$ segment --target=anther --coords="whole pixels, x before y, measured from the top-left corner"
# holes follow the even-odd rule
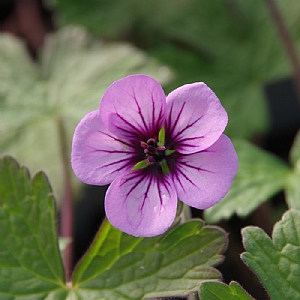
[[[149,166],[150,164],[155,162],[155,158],[154,160],[153,156],[149,156],[148,158],[147,156],[146,162]]]
[[[142,148],[147,149],[148,145],[146,142],[141,141],[140,144]]]
[[[153,138],[151,138],[147,140],[147,144],[151,143],[155,144],[156,142],[157,141]]]
[[[166,147],[164,146],[159,146],[158,145],[157,150],[161,150],[162,151],[166,150]]]

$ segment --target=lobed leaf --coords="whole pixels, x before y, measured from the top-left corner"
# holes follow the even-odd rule
[[[55,200],[52,195],[51,188],[46,177],[42,172],[37,173],[31,180],[28,170],[24,167],[20,167],[14,159],[8,156],[0,158],[0,298],[4,300],[34,300],[43,299],[68,300],[91,299],[140,299],[144,297],[170,295],[185,295],[192,291],[197,291],[201,281],[220,279],[221,274],[213,267],[223,260],[222,254],[227,245],[227,236],[220,228],[204,225],[202,221],[196,220],[182,224],[164,235],[151,238],[137,238],[125,234],[114,228],[106,221],[102,225],[91,247],[77,267],[73,275],[72,282],[66,285],[63,268],[59,251],[55,220]]]
[[[19,166],[17,162],[11,157],[6,156],[0,159],[0,298],[4,300],[43,299],[65,299],[67,294],[67,290],[64,285],[64,274],[57,239],[55,217],[55,203],[50,186],[46,177],[42,172],[37,173],[31,180],[27,168]]]
[[[46,37],[45,45],[40,54],[39,62],[35,64],[29,57],[23,44],[18,40],[9,35],[1,34],[0,53],[0,131],[1,135],[0,144],[0,153],[9,153],[27,165],[31,171],[35,172],[41,168],[46,171],[51,181],[56,195],[60,198],[61,192],[62,175],[60,157],[60,146],[58,140],[58,118],[62,119],[66,127],[67,145],[71,145],[71,140],[76,126],[85,114],[98,108],[100,100],[104,92],[112,82],[133,73],[144,73],[154,77],[163,84],[169,81],[172,75],[168,68],[162,68],[155,60],[148,57],[141,51],[125,43],[106,43],[92,39],[85,30],[79,27],[71,26],[62,29]],[[80,183],[75,177],[73,182]],[[35,155],[31,155],[34,148]]]
[[[300,279],[300,211],[294,210],[289,210],[283,215],[282,220],[275,224],[272,235],[272,239],[260,228],[251,226],[243,229],[242,232],[244,246],[246,250],[241,256],[243,261],[257,274],[270,295],[271,299],[298,299],[300,294],[299,277]]]
[[[220,282],[211,282],[207,281],[209,282],[203,282],[200,287],[200,291],[199,293],[201,300],[253,300],[253,299],[238,283],[234,282],[230,282],[229,286],[225,284]]]
[[[205,218],[208,222],[217,222],[223,219],[229,219],[234,213],[241,217],[244,217],[248,215],[262,203],[267,200],[279,191],[285,187],[287,178],[290,173],[290,170],[286,164],[277,157],[258,148],[245,141],[239,140],[235,140],[234,145],[238,155],[239,163],[238,172],[227,195],[216,205],[206,210],[204,214]]]
[[[75,271],[73,279],[74,292],[79,299],[99,299],[100,295],[105,299],[141,299],[145,295],[146,297],[184,295],[197,290],[201,281],[207,280],[220,279],[220,273],[212,267],[222,261],[222,255],[227,243],[225,234],[219,228],[206,226],[199,220],[195,220],[183,224],[171,231],[168,235],[151,238],[137,238],[127,235],[112,227],[106,220],[88,253],[82,260]]]

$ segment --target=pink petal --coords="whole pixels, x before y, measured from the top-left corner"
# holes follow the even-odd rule
[[[171,225],[176,215],[177,197],[175,189],[169,177],[166,177],[161,181],[150,174],[146,174],[145,170],[137,170],[129,173],[115,180],[110,186],[106,194],[105,203],[106,216],[113,226],[131,235],[149,237],[158,235],[166,231]]]
[[[96,185],[103,185],[112,182],[116,177],[121,175],[131,169],[133,165],[131,161],[134,151],[129,144],[116,137],[107,130],[101,120],[98,110],[89,113],[80,122],[75,130],[72,147],[71,160],[72,167],[75,173],[80,180],[86,183]]]
[[[170,135],[165,138],[174,142],[174,145],[167,145],[181,153],[188,154],[197,152],[207,148],[217,141],[227,125],[227,114],[225,110],[222,106],[219,100],[212,90],[203,83],[196,83],[192,84],[188,84],[178,88],[169,94],[167,98],[166,127],[166,133]]]
[[[237,172],[238,162],[237,155],[229,138],[222,134],[218,141],[209,148],[201,152],[196,153],[179,157],[177,166],[177,170],[171,173],[180,200],[193,207],[200,209],[205,209],[214,205],[220,201],[225,196],[229,189],[233,179]]]
[[[158,82],[152,78],[144,75],[132,75],[119,80],[113,83],[106,91],[102,99],[100,106],[100,114],[104,124],[110,131],[119,137],[129,139],[142,137],[145,138],[152,138],[157,135],[164,122],[165,116],[166,97],[162,88]]]

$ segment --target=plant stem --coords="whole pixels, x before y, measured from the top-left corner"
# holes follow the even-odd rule
[[[274,0],[265,0],[266,5],[268,8],[271,16],[277,28],[280,38],[281,38],[289,59],[291,63],[293,69],[294,75],[294,81],[298,98],[298,103],[300,100],[300,65],[296,49],[293,42],[292,38],[286,25],[285,24],[280,12]]]
[[[73,211],[72,190],[70,170],[69,155],[69,151],[67,141],[67,136],[65,124],[63,117],[59,116],[58,115],[57,119],[61,157],[63,173],[64,182],[63,199],[61,204],[60,227],[60,234],[62,238],[66,238],[68,241],[67,245],[64,251],[64,264],[66,280],[67,284],[69,282],[71,277],[72,271],[73,247]]]

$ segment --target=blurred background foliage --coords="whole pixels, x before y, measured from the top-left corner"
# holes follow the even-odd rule
[[[140,50],[126,43],[107,43],[91,39],[89,35],[83,28],[76,26],[68,26],[48,35],[43,48],[39,54],[38,63],[33,63],[26,52],[23,43],[9,35],[3,34],[1,38],[0,51],[0,98],[0,130],[1,134],[0,147],[0,152],[9,153],[28,165],[32,172],[41,169],[46,170],[56,194],[60,200],[64,182],[61,164],[61,147],[59,139],[59,124],[63,119],[68,148],[70,154],[73,133],[76,126],[85,114],[98,108],[103,93],[112,82],[131,73],[145,73],[154,77],[162,83],[169,81],[171,77],[171,72],[146,55]],[[75,179],[74,183],[78,186],[79,181]]]
[[[35,143],[30,130],[26,130],[28,124],[39,124],[33,116],[52,116],[52,120],[61,115],[67,120],[68,134],[71,138],[75,125],[86,112],[98,108],[98,102],[104,91],[112,81],[131,73],[145,73],[156,77],[164,86],[166,93],[183,84],[198,81],[203,81],[214,90],[228,112],[229,122],[226,131],[230,138],[244,138],[252,140],[258,136],[266,135],[270,126],[270,116],[263,87],[268,83],[290,76],[292,69],[264,1],[257,0],[251,1],[221,0],[206,1],[202,0],[166,0],[162,1],[118,0],[113,1],[103,0],[57,0],[43,3],[50,13],[55,33],[48,34],[41,51],[37,50],[37,59],[35,64],[28,56],[20,42],[14,41],[5,36],[1,36],[0,53],[0,77],[1,133],[0,152],[10,152],[22,161],[22,154],[31,154],[26,144],[45,147],[43,151],[36,151],[34,172],[39,164],[48,171],[55,187],[63,181],[53,175],[57,170],[59,164],[54,161],[58,151],[57,142],[50,135],[55,132],[55,128],[37,126],[34,134],[40,142]],[[300,42],[300,1],[291,1],[283,3],[278,1],[278,5],[297,46]],[[12,147],[9,140],[15,142],[18,135],[21,144],[15,143]],[[43,138],[48,140],[49,147],[44,146]],[[73,25],[73,30],[69,29],[63,29],[67,25]],[[47,157],[47,166],[40,163]],[[4,0],[7,5],[15,1]],[[25,158],[25,164],[32,166]],[[48,118],[43,118],[44,125]],[[34,0],[26,0],[25,4]]]
[[[70,140],[75,126],[86,112],[98,108],[98,102],[107,86],[115,80],[132,73],[145,73],[155,77],[164,85],[166,93],[183,84],[198,81],[203,81],[214,90],[228,112],[229,120],[226,132],[231,138],[244,138],[252,140],[258,136],[266,135],[270,126],[270,118],[264,90],[265,84],[290,76],[292,69],[264,2],[259,0],[250,1],[220,0],[207,1],[201,0],[166,0],[162,1],[118,0],[113,1],[103,0],[57,0],[43,3],[50,13],[55,33],[48,34],[43,44],[42,51],[37,50],[36,64],[29,58],[22,44],[5,36],[1,36],[0,53],[0,94],[1,116],[0,127],[1,133],[0,152],[9,152],[28,165],[34,171],[40,167],[46,169],[57,192],[62,181],[60,176],[54,175],[59,169],[58,154],[59,150],[55,137],[57,133],[53,123],[58,116],[65,117]],[[277,2],[298,47],[300,41],[300,1]],[[30,145],[35,145],[37,154],[31,155]],[[35,130],[27,130],[28,124],[35,126]],[[4,0],[7,5],[15,1]],[[67,29],[63,29],[67,25],[73,25]],[[28,0],[24,4],[34,1]],[[39,126],[42,119],[43,126]]]
[[[69,0],[56,0],[60,12],[59,19],[62,24],[78,23],[84,26],[96,36],[110,40],[126,40],[145,50],[150,55],[173,68],[177,77],[167,88],[167,92],[185,83],[199,81],[204,81],[216,92],[229,114],[229,124],[226,132],[231,137],[239,137],[250,138],[254,135],[265,133],[268,127],[268,113],[263,92],[263,85],[268,82],[291,75],[291,68],[282,45],[264,2],[259,0],[250,1],[218,0],[209,1],[189,0],[141,1],[135,0],[123,1]],[[300,5],[299,1],[291,1],[285,2],[277,1],[281,11],[298,45],[299,41]]]

